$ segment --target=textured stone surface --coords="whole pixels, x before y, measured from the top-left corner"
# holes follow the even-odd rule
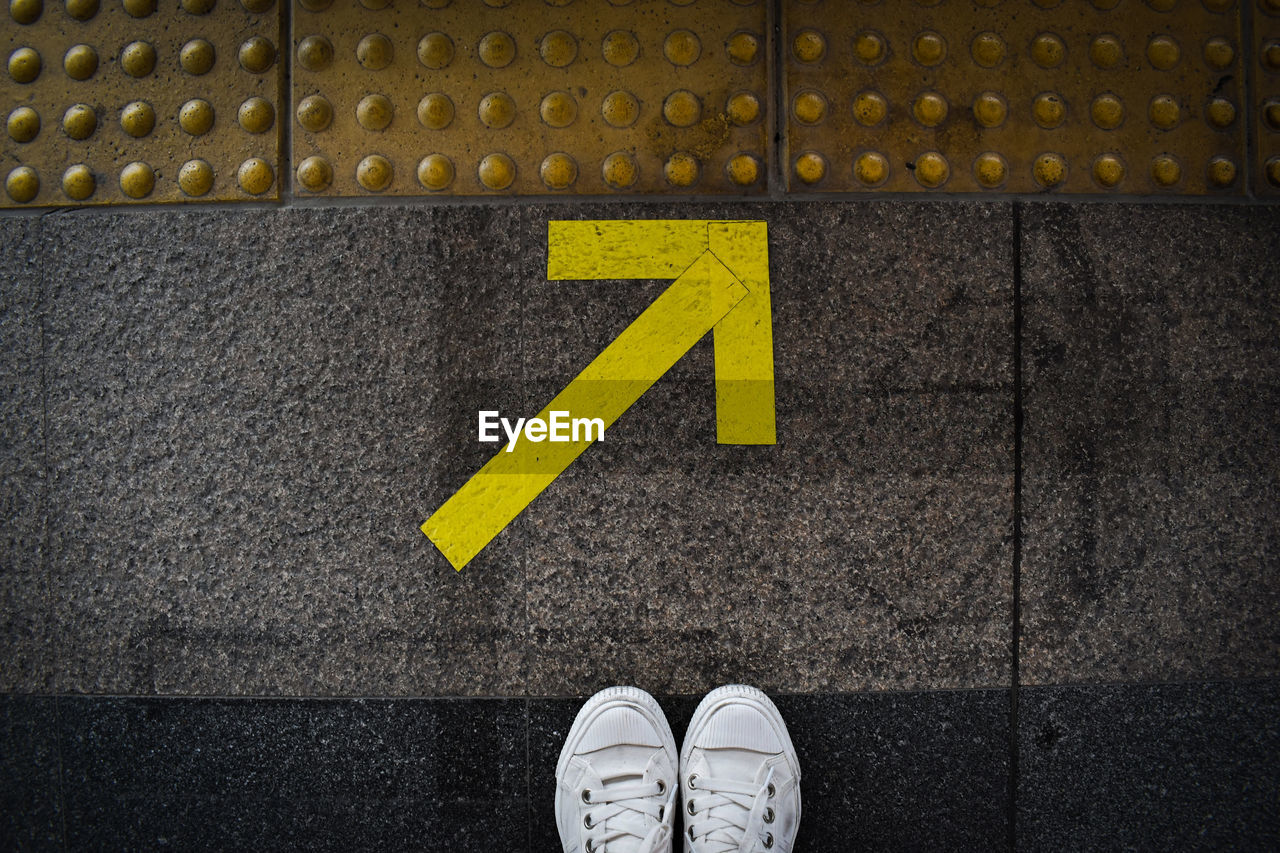
[[[0,847],[6,850],[31,850],[60,849],[63,841],[56,700],[48,697],[0,695],[0,838]]]
[[[64,832],[69,849],[221,849],[232,847],[335,849],[419,847],[425,838],[454,850],[485,849],[501,838],[505,850],[558,850],[553,805],[555,763],[581,699],[206,699],[0,696],[0,795],[5,849],[61,849]],[[1270,680],[1190,684],[1032,687],[1019,692],[1017,849],[1266,849],[1277,833],[1275,768],[1280,756],[1280,681]],[[870,694],[774,696],[800,755],[805,813],[796,850],[1007,850],[1010,831],[1009,693],[1005,689]],[[679,743],[700,696],[660,698]]]
[[[1012,455],[1012,216],[1008,205],[826,203],[801,205],[626,205],[83,213],[0,220],[4,507],[0,690],[285,695],[580,695],[623,681],[660,693],[679,737],[702,691],[729,680],[826,695],[777,697],[805,764],[805,815],[799,849],[1004,849],[1009,836],[1009,694],[1003,690],[829,695],[858,688],[1004,686],[1010,679]],[[1280,289],[1273,265],[1280,211],[1237,208],[1021,205],[1024,313],[1023,682],[1274,674],[1280,666],[1277,548]],[[5,698],[0,743],[5,848],[68,846],[124,849],[207,846],[416,847],[429,837],[451,848],[555,849],[550,777],[580,699],[348,701]],[[770,224],[779,435],[776,448],[716,446],[711,341],[703,341],[460,575],[416,528],[494,452],[473,439],[478,408],[534,413],[661,292],[664,282],[545,282],[547,218],[766,218]],[[1274,680],[1201,685],[1027,688],[1020,693],[1019,838],[1024,849],[1260,847],[1275,837],[1280,698]]]
[[[464,575],[455,574],[416,528],[484,456],[472,440],[461,450],[441,438],[468,431],[480,400],[520,400],[518,355],[519,289],[535,268],[492,222],[493,210],[214,211],[60,216],[48,226],[50,356],[48,365],[53,577],[63,658],[58,686],[65,691],[264,694],[509,694],[522,692],[523,596],[522,543],[516,534],[494,545]]]
[[[774,696],[787,724],[801,761],[802,820],[795,850],[1007,850],[1009,840],[1008,691],[994,690],[886,694],[881,695]],[[553,809],[556,760],[582,699],[531,700],[529,724],[531,850],[555,850],[558,838]],[[660,699],[679,745],[700,697],[683,696]]]
[[[1280,672],[1280,399],[1280,276],[1274,263],[1280,211],[1271,208],[1028,205],[1022,209],[1025,385],[1022,671],[1025,683],[1266,675]]]
[[[981,690],[867,695],[779,697],[778,705],[793,732],[802,767],[806,811],[797,844],[798,849],[886,850],[891,849],[1001,850],[1008,848],[1008,765],[1009,699],[1006,690]]]
[[[525,704],[520,700],[215,700],[74,698],[61,700],[68,845],[75,849],[201,849],[302,847],[328,850],[421,848],[425,841],[441,849],[482,850],[498,839],[518,839],[514,849],[524,847],[526,814]]]
[[[1007,205],[874,205],[392,208],[61,215],[48,224],[48,374],[52,565],[60,690],[99,692],[323,695],[577,693],[620,679],[691,693],[728,678],[752,678],[770,689],[813,690],[874,686],[1001,684],[1008,678],[1011,258]],[[767,218],[772,230],[780,445],[775,448],[716,447],[710,341],[703,342],[620,422],[615,433],[560,480],[459,575],[450,570],[416,527],[494,452],[473,439],[478,408],[533,413],[661,291],[662,282],[545,282],[546,220],[555,217]],[[674,650],[697,648],[675,667]]]
[[[1018,824],[1019,849],[1031,851],[1072,849],[1179,850],[1270,850],[1280,836],[1279,785],[1276,774],[1280,753],[1280,682],[1268,680],[1234,683],[1025,688],[1020,692]]]
[[[999,685],[1009,678],[1012,499],[1012,354],[1011,219],[1004,205],[819,205],[693,208],[688,217],[764,218],[769,222],[779,438],[776,447],[716,446],[711,341],[700,343],[529,509],[529,684],[534,694],[586,694],[620,680],[665,693],[697,693],[729,680],[749,680],[768,690],[803,692],[887,687]],[[664,286],[653,282],[552,282],[527,292],[524,349],[530,390],[548,400],[602,349]]]
[[[53,664],[47,629],[49,603],[47,575],[44,557],[45,465],[43,441],[43,404],[41,379],[40,266],[41,219],[24,217],[0,219],[0,340],[3,344],[0,360],[0,542],[5,550],[0,557],[0,691],[17,689],[31,691],[47,688]]]

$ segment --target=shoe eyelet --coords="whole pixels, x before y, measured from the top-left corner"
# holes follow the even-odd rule
[[[775,796],[776,791],[773,783],[769,783],[767,790],[767,797],[772,798]]]
[[[661,779],[657,780],[658,792],[660,795],[665,793],[666,787],[664,782]]]
[[[658,818],[660,822],[664,821],[665,817],[665,805],[660,805],[659,810]]]
[[[696,815],[696,809],[694,804],[694,800],[691,799],[687,801],[687,810],[688,814],[692,816]]]
[[[695,783],[698,778],[697,774],[691,774],[688,779],[688,786],[691,790],[697,788]]]
[[[581,794],[581,798],[584,803],[591,803],[591,793],[590,789],[584,788]]]
[[[695,838],[694,836],[692,827],[689,827],[687,831],[688,836],[691,841]]]
[[[775,818],[775,812],[772,807],[768,807],[765,811],[764,818],[764,822],[770,824],[774,822]]]
[[[773,837],[771,833],[766,833],[764,840],[764,848],[769,849],[773,847],[774,841]]]
[[[592,829],[594,826],[589,813],[584,816],[584,826],[588,829]]]
[[[595,849],[596,849],[592,840],[588,838],[585,845],[585,853],[594,853]]]

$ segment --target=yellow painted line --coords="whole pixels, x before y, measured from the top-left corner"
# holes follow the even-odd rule
[[[715,351],[717,406],[717,441],[722,444],[776,444],[771,311],[766,223],[757,221],[672,220],[550,221],[548,229],[548,278],[553,280],[669,278],[700,252],[708,248],[749,289],[749,296],[715,327]]]
[[[721,444],[775,444],[776,440],[772,329],[766,222],[710,222],[708,226],[709,250],[745,284],[750,294],[714,328],[715,369],[717,412],[717,441]]]
[[[681,274],[708,246],[708,229],[706,220],[618,220],[614,221],[549,221],[548,226],[548,280],[640,279],[671,279]]]
[[[747,289],[714,255],[704,250],[680,276],[537,416],[547,421],[550,411],[568,411],[574,417],[601,417],[607,428],[703,336],[747,295]],[[463,568],[571,463],[593,442],[531,443],[523,440],[510,452],[501,450],[422,525],[422,530],[458,571]]]

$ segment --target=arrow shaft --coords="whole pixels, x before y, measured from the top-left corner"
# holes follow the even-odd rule
[[[747,295],[746,289],[705,250],[647,309],[538,414],[545,421],[552,411],[568,411],[573,417],[602,418],[606,428],[614,423],[636,400]],[[423,531],[459,571],[594,442],[583,440],[565,442],[518,442],[510,453],[503,448],[421,526]]]
[[[714,345],[717,411],[717,443],[722,444],[769,445],[776,443],[775,395],[770,286],[767,246],[767,227],[765,222],[713,222],[708,225],[709,250],[744,283],[750,292],[714,329]]]

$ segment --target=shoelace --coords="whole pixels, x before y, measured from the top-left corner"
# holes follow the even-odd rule
[[[773,837],[765,823],[766,813],[772,821],[772,808],[766,804],[770,798],[774,772],[771,768],[760,786],[747,782],[698,777],[696,787],[686,796],[690,818],[686,827],[696,853],[736,853],[754,822],[760,844],[767,849],[773,846]]]
[[[584,814],[584,822],[592,832],[587,839],[586,853],[608,853],[619,848],[609,846],[611,842],[630,837],[640,842],[648,841],[655,828],[650,819],[660,822],[665,818],[665,799],[666,787],[659,781],[645,783],[613,784],[583,792],[583,802],[591,806]]]

